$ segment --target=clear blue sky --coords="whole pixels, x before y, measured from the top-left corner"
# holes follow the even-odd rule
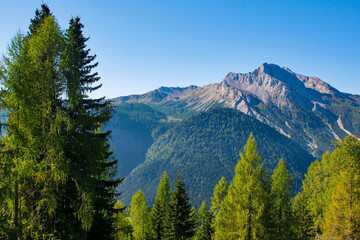
[[[265,62],[288,67],[297,73],[319,77],[341,91],[360,95],[360,0],[326,0],[322,1],[310,0],[273,0],[236,0],[232,1],[220,0],[115,0],[102,1],[87,0],[9,0],[1,2],[0,27],[0,52],[4,53],[11,38],[19,29],[25,33],[36,8],[46,2],[62,27],[66,28],[70,16],[80,16],[85,27],[85,35],[90,36],[88,45],[98,57],[99,64],[98,71],[102,78],[103,87],[93,97],[103,96],[112,97],[143,93],[162,86],[173,86],[204,85],[221,81],[228,72],[251,72]]]

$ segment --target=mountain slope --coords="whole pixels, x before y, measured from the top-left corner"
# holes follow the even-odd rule
[[[117,106],[114,110],[113,116],[104,128],[112,131],[111,145],[114,150],[115,155],[118,160],[118,164],[117,175],[122,177],[126,176],[136,167],[145,161],[145,156],[148,149],[152,144],[154,140],[168,129],[174,125],[174,123],[169,122],[166,115],[144,104],[132,103],[134,104],[124,104]]]
[[[298,185],[303,175],[314,158],[297,144],[268,126],[255,119],[240,112],[229,109],[213,109],[190,118],[179,123],[159,137],[148,150],[145,161],[132,171],[120,187],[122,193],[121,198],[124,203],[128,204],[133,194],[140,189],[145,193],[150,204],[153,203],[158,183],[164,171],[167,171],[170,180],[174,180],[179,170],[186,184],[193,204],[198,207],[203,199],[209,200],[214,187],[223,175],[229,182],[234,174],[234,168],[239,158],[239,152],[245,144],[251,131],[259,144],[259,150],[262,154],[264,163],[268,168],[272,169],[276,166],[279,159],[283,157],[296,181]]]
[[[178,118],[184,118],[190,116],[195,111],[199,112],[220,106],[232,108],[251,116],[272,127],[282,134],[295,141],[315,156],[319,157],[326,151],[332,149],[331,140],[341,139],[348,134],[360,134],[360,96],[342,93],[316,77],[309,77],[295,73],[287,68],[282,68],[276,65],[265,63],[252,72],[243,74],[239,73],[229,73],[221,83],[207,85],[202,87],[191,86],[186,88],[171,88],[163,87],[142,95],[135,95],[113,99],[115,104],[134,102],[140,102],[151,105],[161,111],[166,106],[167,113],[174,114]],[[181,111],[187,113],[181,115]]]

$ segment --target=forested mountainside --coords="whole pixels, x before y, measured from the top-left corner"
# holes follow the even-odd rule
[[[311,155],[292,140],[282,135],[272,128],[254,118],[232,109],[212,109],[180,122],[156,139],[147,152],[145,162],[136,167],[120,186],[121,200],[128,205],[132,197],[140,188],[148,198],[149,203],[153,203],[158,183],[165,170],[172,182],[179,171],[189,191],[192,204],[198,207],[204,199],[209,200],[214,187],[223,175],[229,180],[234,176],[234,167],[239,159],[239,152],[243,147],[251,132],[258,141],[263,163],[270,171],[275,168],[280,158],[284,158],[297,185],[300,186],[301,180],[309,165],[314,159]]]
[[[353,95],[340,92],[325,82],[315,77],[310,77],[295,73],[289,69],[280,67],[274,64],[264,64],[252,72],[246,73],[229,73],[221,83],[212,84],[201,87],[193,86],[182,88],[162,87],[142,95],[135,95],[116,98],[112,100],[116,104],[139,102],[147,104],[171,116],[178,118],[185,118],[190,116],[195,112],[205,111],[214,107],[226,107],[235,109],[254,117],[277,130],[281,134],[291,138],[314,156],[319,158],[325,152],[332,149],[331,140],[338,140],[343,138],[347,135],[357,135],[360,131],[360,99],[359,95]]]
[[[175,124],[170,119],[169,121],[166,115],[144,104],[123,104],[115,107],[112,119],[107,123],[105,129],[113,131],[112,132],[111,144],[116,157],[119,161],[117,175],[123,177],[128,175],[135,167],[144,162],[146,153],[156,138]]]

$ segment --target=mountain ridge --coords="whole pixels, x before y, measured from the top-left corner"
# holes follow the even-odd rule
[[[214,107],[226,107],[238,110],[259,120],[275,129],[282,134],[296,141],[315,156],[319,157],[331,147],[331,140],[337,140],[349,134],[354,135],[360,132],[359,120],[360,96],[340,92],[329,84],[316,77],[311,77],[296,73],[288,68],[272,64],[265,63],[250,73],[228,73],[220,83],[214,83],[200,87],[192,85],[184,88],[176,87],[162,87],[141,95],[132,95],[113,99],[114,104],[137,102],[159,106],[175,102],[182,102],[183,108],[190,109],[196,112],[206,111]]]

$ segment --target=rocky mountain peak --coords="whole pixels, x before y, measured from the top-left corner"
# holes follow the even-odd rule
[[[272,103],[279,107],[285,106],[289,107],[294,103],[305,105],[312,109],[312,102],[318,102],[326,104],[322,100],[320,95],[324,93],[333,95],[339,92],[328,84],[322,81],[318,78],[310,77],[294,73],[293,71],[288,68],[279,66],[275,64],[264,63],[258,68],[252,72],[243,74],[241,73],[229,73],[223,81],[228,85],[239,89],[247,91],[255,95],[265,103],[271,102]]]

